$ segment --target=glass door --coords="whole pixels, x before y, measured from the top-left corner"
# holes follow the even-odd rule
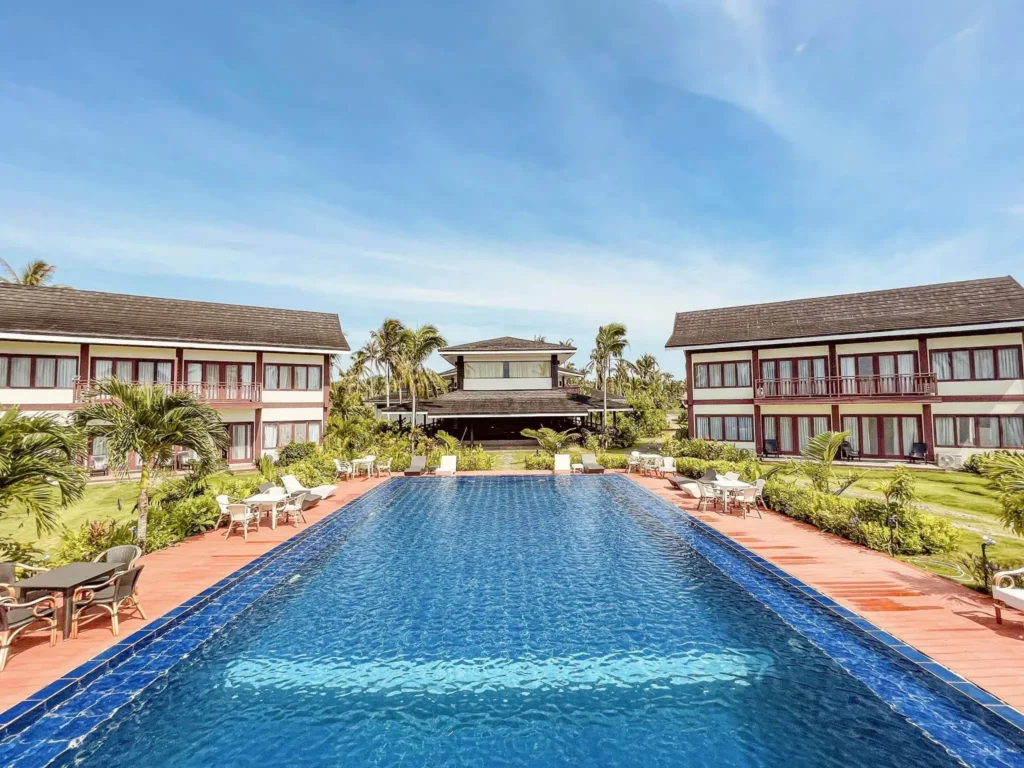
[[[237,462],[251,460],[253,456],[253,447],[252,443],[253,423],[233,423],[228,425],[229,439],[228,462]]]

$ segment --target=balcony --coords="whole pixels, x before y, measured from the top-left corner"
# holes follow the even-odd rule
[[[912,374],[894,374],[867,376],[840,376],[798,379],[755,379],[754,398],[760,401],[809,401],[912,400],[938,400],[935,373],[916,373]]]
[[[185,391],[193,393],[198,399],[211,404],[255,403],[260,402],[262,395],[262,385],[251,383],[240,383],[220,384],[188,382],[167,382],[159,384],[169,392],[180,392]],[[74,402],[79,403],[88,402],[108,402],[110,397],[97,397],[89,398],[88,394],[97,382],[89,380],[76,380],[74,384]],[[139,384],[153,386],[153,382],[135,382]]]

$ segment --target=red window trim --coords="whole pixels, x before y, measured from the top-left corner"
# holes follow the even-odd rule
[[[1018,380],[1024,376],[1024,368],[1022,368],[1021,345],[1001,345],[995,346],[961,347],[929,350],[929,363],[934,373],[935,366],[931,363],[935,354],[950,354],[950,369],[952,373],[952,352],[969,352],[968,359],[969,363],[970,377],[965,379],[952,378],[940,379],[936,376],[936,381],[942,383],[956,382],[979,381],[983,382],[990,381]],[[991,378],[976,378],[974,352],[989,350],[993,352],[993,365],[995,376]],[[999,352],[1005,349],[1015,350],[1018,372],[1018,376],[1003,376],[999,360]]]
[[[817,356],[803,357],[764,358],[759,360],[761,369],[759,377],[765,380],[782,381],[796,381],[800,380],[798,371],[799,365],[799,361],[805,360],[810,361],[811,373],[810,379],[814,380],[813,369],[813,361],[822,359],[825,363],[825,378],[829,376],[828,355],[815,355]],[[793,376],[784,379],[779,376],[781,366],[779,364],[783,362],[790,362],[792,365]],[[776,376],[771,380],[764,374],[765,364],[776,363]]]
[[[209,383],[206,379],[206,366],[211,365],[215,365],[219,366],[218,380],[217,385],[227,385],[225,370],[226,366],[249,366],[252,370],[252,375],[246,386],[251,386],[255,384],[255,363],[251,362],[226,361],[208,360],[183,360],[184,369],[181,373],[183,382],[188,382],[188,366],[195,364],[202,366],[202,375],[199,383],[205,384]],[[240,387],[242,384],[241,379],[237,383]]]
[[[862,456],[869,457],[889,459],[906,457],[902,452],[903,440],[903,429],[902,418],[913,418],[917,419],[918,435],[918,442],[925,442],[923,428],[924,424],[922,415],[913,413],[888,413],[884,414],[870,413],[842,413],[836,430],[842,431],[844,418],[856,418],[858,422],[858,447]],[[860,431],[862,418],[872,418],[876,420],[876,433],[879,450],[884,446],[884,426],[880,420],[887,418],[898,418],[898,437],[901,453],[894,455],[881,453],[869,454],[864,452],[864,445]]]
[[[272,363],[264,363],[263,387],[265,391],[322,391],[324,386],[323,365],[312,363]],[[312,368],[316,368],[320,370],[320,387],[299,389],[294,386],[295,379],[294,370],[291,371],[290,378],[291,386],[287,388],[283,388],[279,386],[272,388],[266,386],[267,378],[266,372],[269,367],[275,367],[279,369],[278,376],[278,382],[280,382],[280,369],[286,367],[293,369],[297,367]],[[307,385],[308,383],[308,372],[307,374]]]
[[[918,373],[920,369],[920,365],[917,352],[912,350],[900,350],[898,351],[861,354],[854,353],[838,355],[839,375],[842,376],[842,361],[845,359],[853,359],[855,362],[854,366],[855,372],[853,377],[861,376],[865,375],[856,372],[857,367],[856,362],[859,358],[869,357],[872,358],[872,376],[880,376],[878,360],[881,357],[894,357],[894,364],[898,365],[895,360],[901,355],[911,355],[913,359],[913,369],[910,374],[900,374],[897,366],[894,370],[893,376],[906,375],[910,375]]]
[[[1003,419],[1012,418],[1024,418],[1024,414],[938,414],[933,417],[933,426],[936,444],[936,448],[975,448],[984,450],[1011,449],[1020,449],[1020,446],[1007,446],[1005,442],[1005,435]],[[980,431],[978,423],[978,418],[995,418],[997,422],[998,439],[999,445],[995,446],[982,446],[979,441]],[[975,445],[956,444],[957,437],[956,422],[957,418],[970,418],[973,422],[973,431],[975,438]],[[944,418],[949,418],[954,420],[952,433],[954,444],[939,443],[937,424],[938,420]]]
[[[255,429],[254,422],[249,422],[224,422],[224,427],[228,434],[228,445],[226,451],[226,462],[231,463],[254,462],[254,447]],[[246,427],[247,436],[246,445],[246,456],[242,458],[231,459],[231,450],[234,445],[231,440],[232,427],[242,426]]]
[[[693,428],[695,433],[697,428],[697,419],[701,418],[716,419],[722,419],[722,434],[721,441],[740,442],[754,442],[753,431],[754,423],[752,414],[730,414],[700,413],[693,415]],[[726,436],[725,423],[725,418],[750,419],[750,439],[746,440],[739,437],[739,423],[737,420],[737,438],[733,439]],[[717,440],[709,435],[692,435],[701,439],[710,440]]]
[[[103,361],[109,361],[113,363],[113,368],[116,372],[116,364],[120,362],[128,362],[132,364],[132,372],[131,383],[138,382],[138,364],[142,362],[163,363],[171,363],[171,380],[174,381],[175,371],[175,360],[172,358],[139,358],[115,357],[100,355],[90,359],[90,377],[94,380],[98,379],[96,372],[98,362]]]
[[[748,359],[712,361],[693,364],[694,372],[694,389],[704,389],[745,388],[753,386],[753,376],[752,361]],[[746,364],[750,370],[750,374],[748,377],[750,384],[744,385],[739,384],[729,385],[725,385],[724,368],[721,377],[722,384],[718,385],[712,385],[709,383],[705,385],[698,385],[699,377],[696,370],[703,367],[707,370],[710,366],[726,366],[724,365],[733,365]],[[710,382],[710,376],[708,371],[705,377],[708,382]]]
[[[271,426],[278,427],[281,425],[289,425],[293,427],[299,424],[305,424],[307,429],[307,438],[309,425],[316,424],[319,428],[320,432],[320,436],[316,443],[319,444],[323,438],[323,422],[320,420],[299,420],[295,421],[267,421],[263,422],[263,440],[262,447],[269,450],[276,450],[281,447],[276,441],[274,446],[268,445],[266,441],[266,429]],[[312,441],[306,440],[307,443]]]
[[[57,387],[57,360],[64,359],[74,360],[76,369],[75,379],[78,377],[78,356],[61,355],[3,353],[0,357],[8,359],[6,378],[0,382],[0,388],[21,389],[69,389],[74,387]],[[29,386],[12,385],[10,380],[12,367],[10,362],[12,358],[26,358],[30,359]],[[50,386],[36,384],[36,365],[38,359],[51,359],[55,360],[54,371],[54,384]]]
[[[791,433],[793,440],[793,450],[783,452],[780,438],[781,430],[777,428],[775,438],[766,438],[776,440],[778,444],[780,453],[784,455],[800,455],[800,450],[798,429],[796,420],[800,418],[810,418],[812,439],[818,433],[814,431],[814,418],[824,418],[828,420],[828,431],[834,429],[830,414],[784,414],[771,413],[762,415],[761,436],[762,448],[766,437],[765,423],[769,419],[791,419]]]

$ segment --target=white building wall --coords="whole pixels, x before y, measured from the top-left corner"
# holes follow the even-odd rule
[[[542,378],[519,378],[475,379],[466,377],[462,388],[466,391],[507,390],[534,390],[551,389],[551,377]]]
[[[183,359],[187,362],[207,361],[214,362],[227,362],[250,363],[255,364],[257,355],[253,352],[227,350],[187,349],[183,349]]]
[[[95,345],[90,347],[89,359],[102,358],[118,358],[172,360],[176,357],[176,348],[109,345]]]

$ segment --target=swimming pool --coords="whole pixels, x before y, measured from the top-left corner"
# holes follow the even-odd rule
[[[245,766],[253,764],[354,765],[884,766],[1019,765],[1022,733],[813,601],[807,595],[709,534],[702,526],[621,476],[395,479],[355,502],[147,636],[120,661],[33,724],[0,742],[0,764],[105,766]]]

